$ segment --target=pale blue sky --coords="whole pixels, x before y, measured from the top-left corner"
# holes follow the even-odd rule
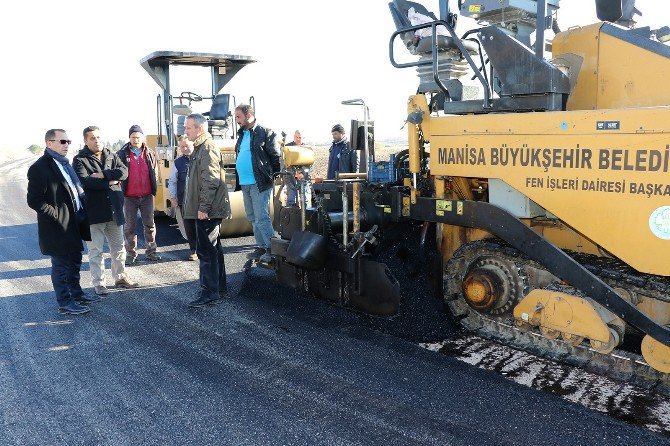
[[[379,138],[402,137],[406,98],[415,91],[418,84],[413,69],[397,70],[388,62],[388,41],[394,26],[385,0],[362,0],[210,1],[120,1],[13,1],[3,5],[3,25],[0,30],[3,51],[0,84],[4,91],[0,117],[5,136],[0,147],[26,147],[32,143],[41,144],[45,129],[63,126],[74,141],[81,142],[81,130],[88,125],[99,125],[106,140],[126,139],[130,124],[140,124],[147,134],[156,132],[155,99],[160,90],[139,64],[140,59],[153,51],[166,50],[239,54],[253,56],[258,62],[243,69],[224,90],[235,95],[239,101],[255,95],[258,121],[280,132],[300,128],[308,141],[328,141],[332,124],[362,117],[361,107],[339,105],[341,100],[362,97],[368,104]],[[562,0],[559,21],[562,28],[596,22],[592,0]],[[173,93],[190,90],[203,94],[210,93],[208,70],[193,73],[186,69],[173,78]],[[645,14],[638,22],[656,27],[670,23],[670,4],[656,0],[638,0],[638,7]],[[437,13],[438,0],[427,0],[422,3]],[[467,20],[461,20],[457,30],[460,35],[468,28]]]

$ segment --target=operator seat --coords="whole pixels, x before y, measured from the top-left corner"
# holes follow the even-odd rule
[[[214,137],[223,137],[228,129],[228,119],[231,115],[229,108],[230,98],[230,94],[217,94],[213,99],[208,118],[209,133]]]
[[[434,14],[426,9],[422,4],[406,0],[393,0],[389,5],[396,28],[399,32],[412,26],[408,16],[410,8],[414,8],[416,12],[437,21],[438,19]],[[432,37],[418,38],[413,31],[400,34],[401,38],[412,55],[432,53]],[[436,40],[438,51],[453,50],[458,50],[458,47],[452,37],[438,35]],[[461,41],[470,54],[478,54],[478,47],[476,43],[467,40]]]

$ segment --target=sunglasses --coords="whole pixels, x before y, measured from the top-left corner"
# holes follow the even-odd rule
[[[52,142],[56,141],[63,145],[68,144],[68,145],[72,143],[72,141],[70,140],[61,139],[59,140],[51,139],[53,140],[47,140]]]

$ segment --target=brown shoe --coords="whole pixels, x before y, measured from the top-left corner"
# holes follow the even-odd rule
[[[109,290],[104,285],[94,286],[95,293],[100,296],[105,296],[109,294]]]
[[[123,277],[115,282],[115,286],[117,287],[124,288],[136,288],[140,285],[136,282],[131,281],[127,276],[128,275],[124,275]]]
[[[194,261],[198,260],[198,257],[196,253],[194,252],[193,252],[188,256],[188,260],[190,261]]]

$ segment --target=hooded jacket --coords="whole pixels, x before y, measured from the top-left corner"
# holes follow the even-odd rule
[[[223,158],[220,151],[214,143],[210,134],[205,132],[194,140],[194,150],[190,157],[183,208],[184,214],[184,219],[197,219],[198,211],[207,213],[209,218],[218,219],[228,219],[231,215],[228,188],[225,182],[225,167]]]
[[[85,145],[73,159],[73,167],[79,178],[86,193],[86,200],[85,207],[91,224],[105,223],[114,220],[119,227],[125,223],[123,208],[124,195],[120,184],[110,185],[109,181],[123,181],[127,179],[128,171],[117,154],[113,153],[107,148],[102,149],[102,156],[99,158]],[[90,175],[101,172],[105,178],[95,178]]]

